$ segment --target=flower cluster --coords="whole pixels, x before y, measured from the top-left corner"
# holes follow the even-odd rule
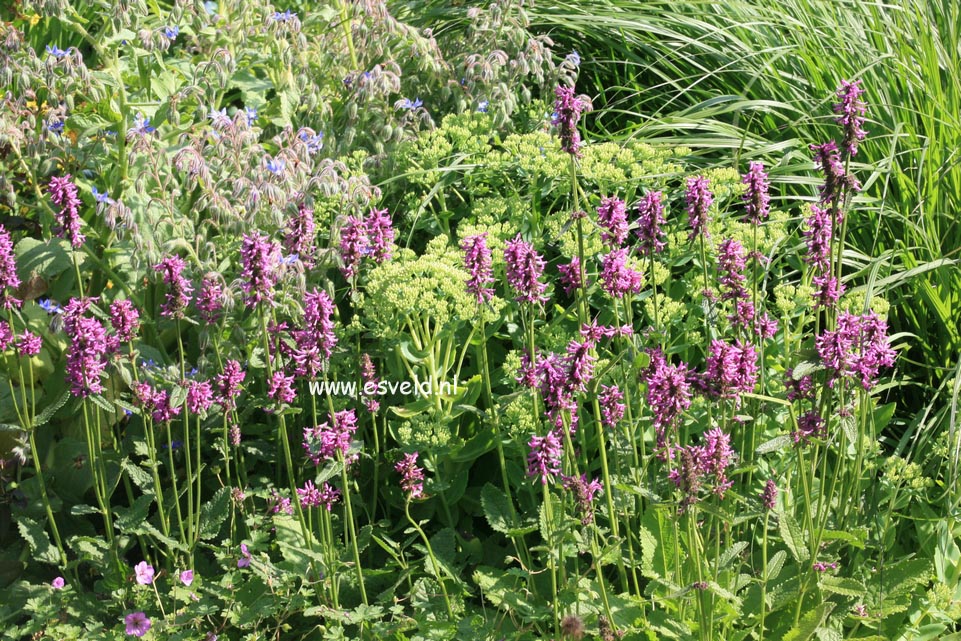
[[[304,295],[304,311],[302,328],[292,331],[296,345],[293,358],[298,376],[316,377],[323,369],[324,364],[330,359],[337,341],[334,331],[334,324],[332,318],[334,311],[334,304],[327,292],[315,288]]]
[[[506,263],[507,277],[508,282],[519,294],[515,300],[532,303],[544,303],[549,299],[544,294],[548,284],[539,281],[545,268],[545,261],[535,250],[533,245],[523,240],[519,233],[514,240],[507,242],[504,254]]]
[[[620,298],[628,294],[638,294],[642,288],[642,274],[631,268],[628,263],[628,249],[617,249],[602,257],[602,268],[600,277],[604,291],[614,298]]]
[[[184,317],[184,312],[190,303],[193,287],[188,279],[183,276],[183,272],[186,267],[185,261],[178,256],[174,255],[165,258],[154,267],[155,271],[161,273],[163,281],[168,288],[165,301],[161,309],[161,316],[177,319]]]
[[[709,181],[702,176],[688,178],[687,182],[686,199],[690,231],[688,238],[689,242],[700,235],[706,239],[709,235],[707,230],[708,220],[708,212],[713,203],[713,195],[710,190]]]
[[[297,488],[297,493],[302,507],[306,509],[313,507],[317,508],[323,506],[329,513],[332,509],[332,505],[340,498],[340,491],[326,483],[323,483],[321,488],[317,488],[312,481],[308,480],[303,488]]]
[[[749,328],[754,321],[755,313],[755,308],[751,300],[751,295],[745,285],[746,250],[738,241],[731,239],[725,239],[718,247],[718,253],[717,262],[720,275],[719,281],[722,300],[733,301],[734,311],[728,318],[736,327]]]
[[[650,363],[641,376],[647,386],[646,399],[652,411],[658,449],[669,447],[667,440],[668,430],[674,427],[681,414],[691,406],[692,392],[686,364],[676,365],[669,364],[661,351],[656,349],[650,351]]]
[[[291,255],[296,255],[307,268],[314,266],[314,247],[316,232],[316,226],[312,209],[308,208],[302,202],[298,207],[297,214],[289,219],[284,240],[284,249]]]
[[[623,402],[624,396],[617,385],[608,386],[604,385],[598,397],[599,404],[601,408],[602,421],[605,426],[612,430],[623,417],[626,407]]]
[[[742,197],[744,202],[747,220],[756,225],[768,218],[770,209],[769,178],[764,169],[763,163],[752,161],[749,165],[749,172],[743,177],[742,181],[747,187]]]
[[[98,319],[84,316],[90,306],[91,300],[72,298],[64,308],[64,328],[70,342],[66,358],[67,379],[71,387],[71,393],[75,396],[85,397],[95,394],[99,394],[104,390],[101,377],[107,366],[107,354],[109,350],[109,339],[106,329]]]
[[[677,449],[674,453],[679,462],[678,466],[670,470],[668,477],[684,494],[681,506],[682,511],[697,502],[702,485],[706,482],[713,481],[713,492],[723,499],[725,492],[732,487],[733,483],[727,476],[727,470],[734,462],[736,455],[730,444],[730,435],[715,427],[704,434],[704,445],[691,445]]]
[[[841,101],[833,106],[835,113],[839,114],[835,121],[844,128],[844,136],[842,144],[850,157],[856,156],[858,143],[866,137],[866,132],[863,128],[866,105],[861,98],[865,91],[860,85],[860,79],[853,82],[842,80],[841,85],[836,94]]]
[[[582,112],[590,108],[581,97],[575,95],[574,87],[561,86],[555,87],[555,95],[554,112],[552,118],[552,124],[558,128],[562,150],[576,157],[580,157],[580,148],[581,140],[577,125]]]
[[[660,253],[666,247],[665,234],[661,227],[666,223],[662,201],[663,195],[660,191],[653,191],[646,194],[636,206],[636,212],[638,216],[638,226],[636,233],[640,240],[640,250],[642,254]]]
[[[836,330],[826,330],[815,338],[815,346],[819,357],[829,373],[828,383],[831,387],[838,379],[858,377],[863,388],[869,390],[874,388],[880,367],[893,367],[897,353],[891,348],[887,334],[887,323],[873,311],[863,315],[856,315],[845,312],[838,314]]]
[[[223,306],[223,289],[219,275],[213,273],[205,275],[201,282],[200,291],[195,301],[200,317],[205,322],[209,324],[216,324],[220,319]]]
[[[560,437],[557,430],[552,430],[542,437],[533,435],[528,444],[530,450],[528,458],[528,477],[540,478],[541,484],[547,484],[550,478],[560,474],[561,468],[561,457],[563,449]]]
[[[377,263],[381,263],[391,258],[395,232],[387,209],[373,209],[365,219],[349,215],[340,230],[340,255],[342,263],[341,270],[345,278],[351,279],[358,273],[362,258],[369,256]]]
[[[564,290],[566,296],[570,296],[577,290],[583,287],[580,260],[577,256],[573,256],[569,264],[562,264],[558,266],[558,270],[560,283]]]
[[[615,197],[605,197],[597,209],[598,223],[602,229],[601,236],[602,242],[612,247],[621,247],[628,237],[628,225],[625,202]]]
[[[587,474],[579,476],[567,476],[563,477],[563,486],[565,489],[573,492],[575,497],[578,512],[581,514],[581,523],[586,526],[592,523],[594,519],[594,510],[593,503],[597,494],[603,490],[603,487],[598,479],[589,480]]]
[[[423,498],[423,483],[424,479],[423,470],[417,466],[418,452],[412,452],[404,455],[401,460],[396,463],[395,469],[401,476],[401,486],[403,491],[407,493],[409,499]]]
[[[12,292],[20,286],[20,280],[17,273],[12,241],[9,233],[4,226],[0,223],[0,305],[8,309],[14,306],[19,306],[21,301],[13,297]]]
[[[706,364],[706,370],[701,381],[705,393],[714,398],[731,398],[739,400],[740,394],[753,392],[758,376],[758,355],[754,346],[739,339],[733,345],[716,339],[711,342]]]
[[[129,342],[133,341],[139,328],[139,312],[129,299],[121,299],[113,302],[110,307],[110,321],[115,333],[115,338],[117,342]]]
[[[492,263],[492,255],[486,243],[487,233],[467,237],[461,243],[461,249],[465,252],[464,261],[465,268],[469,271],[470,276],[467,282],[467,291],[474,296],[479,304],[489,301],[494,297],[494,289],[490,286],[493,282]]]
[[[69,173],[61,177],[55,177],[51,179],[48,188],[52,201],[61,208],[57,215],[57,225],[56,234],[60,237],[65,237],[70,242],[72,247],[76,249],[82,247],[86,237],[80,232],[80,219],[79,209],[81,202],[78,195],[78,190]]]
[[[376,389],[378,385],[379,380],[376,374],[376,370],[372,360],[368,353],[363,353],[361,360],[361,378],[363,385],[363,390]],[[375,414],[380,408],[380,404],[374,395],[369,395],[365,392],[361,395],[366,408],[371,414]]]
[[[242,263],[243,290],[246,295],[246,303],[256,305],[263,301],[273,302],[273,288],[279,279],[280,248],[264,234],[256,232],[243,236],[240,254]]]
[[[305,427],[303,433],[303,446],[308,457],[316,466],[327,460],[336,460],[339,454],[344,460],[347,465],[357,457],[348,457],[352,438],[358,426],[356,415],[353,409],[336,412],[329,421],[319,426]]]

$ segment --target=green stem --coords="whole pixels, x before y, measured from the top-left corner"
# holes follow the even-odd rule
[[[405,500],[405,514],[408,520],[418,533],[424,543],[428,553],[434,573],[440,585],[449,618],[452,623],[455,619],[448,592],[446,586],[446,582],[443,576],[444,572],[438,562],[430,544],[429,540],[419,524],[412,519],[409,510],[410,500]]]

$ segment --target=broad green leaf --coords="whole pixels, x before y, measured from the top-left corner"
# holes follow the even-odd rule
[[[15,250],[18,275],[22,281],[28,280],[31,274],[35,273],[49,279],[73,267],[69,243],[62,239],[52,239],[48,241],[42,241],[28,237],[18,241]]]
[[[121,532],[130,533],[137,531],[140,526],[146,521],[150,506],[154,499],[154,495],[142,495],[135,500],[133,505],[128,507],[117,507],[113,509],[117,516],[116,521],[116,525]]]
[[[806,546],[806,540],[804,534],[799,526],[792,516],[785,512],[779,512],[778,515],[779,528],[782,538],[797,563],[805,563],[810,557],[809,552]]]
[[[823,624],[827,617],[834,608],[836,604],[831,602],[825,602],[818,605],[803,615],[797,626],[795,626],[784,636],[783,641],[807,641],[813,637],[819,627]]]
[[[212,498],[201,507],[200,520],[200,530],[199,537],[202,539],[209,539],[215,537],[219,531],[221,525],[227,517],[229,513],[230,503],[231,497],[227,487],[222,487],[216,492]]]
[[[861,597],[866,593],[866,589],[864,585],[855,579],[826,575],[821,577],[818,583],[822,590],[829,592],[846,596]]]
[[[488,483],[481,489],[481,502],[486,520],[493,530],[505,534],[509,534],[512,528],[516,526],[510,516],[511,512],[507,497],[503,492],[490,483]]]
[[[22,538],[27,542],[30,548],[34,559],[41,562],[55,565],[60,563],[60,559],[59,552],[52,544],[43,526],[35,521],[26,517],[22,516],[17,518],[17,526]]]
[[[44,407],[40,414],[35,417],[34,423],[34,427],[39,427],[46,424],[60,408],[64,406],[70,397],[70,392],[66,390],[56,399],[52,401]]]

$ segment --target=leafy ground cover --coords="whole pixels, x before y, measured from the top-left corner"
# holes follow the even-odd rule
[[[901,287],[927,287],[926,305],[940,308],[956,291],[926,279],[954,265],[908,246],[894,256],[880,240],[911,216],[886,191],[909,172],[895,152],[879,165],[873,121],[900,124],[868,77],[811,82],[800,143],[717,144],[720,136],[678,135],[691,123],[721,132],[708,98],[681,120],[656,109],[640,123],[591,86],[621,68],[554,42],[519,5],[447,9],[433,28],[417,27],[433,9],[371,2],[285,8],[224,2],[18,4],[0,39],[0,76],[8,88],[0,118],[0,424],[0,623],[8,638],[171,639],[950,639],[959,636],[961,555],[955,518],[958,440],[948,399],[958,400],[959,377],[934,385],[905,354],[937,354],[940,374],[950,374],[953,335],[891,329],[887,319],[929,318],[884,298]],[[929,191],[926,168],[914,184]]]

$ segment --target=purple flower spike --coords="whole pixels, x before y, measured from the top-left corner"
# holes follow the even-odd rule
[[[241,252],[243,287],[246,297],[247,304],[258,304],[263,301],[273,302],[273,288],[279,278],[278,268],[281,254],[279,246],[262,233],[257,232],[252,234],[245,234],[242,241]]]
[[[690,241],[701,235],[706,239],[709,235],[707,230],[709,209],[713,203],[713,195],[709,188],[709,181],[702,176],[689,178],[687,182],[686,200],[688,209],[689,224],[691,228],[688,239]]]
[[[314,219],[314,211],[302,203],[298,207],[298,213],[288,221],[286,233],[284,240],[284,247],[288,254],[295,255],[309,268],[314,265],[314,246],[316,231],[316,227]]]
[[[383,263],[391,258],[395,232],[387,208],[379,210],[373,208],[365,221],[369,246],[369,252],[376,263]]]
[[[664,208],[662,202],[663,194],[658,191],[652,191],[645,195],[637,205],[636,210],[638,217],[638,228],[636,233],[640,239],[640,249],[642,254],[660,253],[666,246],[664,240],[665,234],[661,228],[666,222],[664,215]]]
[[[407,494],[409,499],[415,499],[423,497],[423,481],[424,479],[423,470],[417,466],[418,453],[414,452],[405,455],[395,466],[395,470],[402,475],[401,483],[401,487]]]
[[[774,480],[770,478],[766,483],[765,487],[761,494],[761,499],[762,503],[766,509],[771,510],[775,509],[778,490]]]
[[[623,418],[626,407],[623,402],[624,396],[617,385],[611,386],[603,386],[602,391],[598,398],[601,407],[602,421],[606,428],[613,429],[619,421]]]
[[[539,477],[542,484],[547,484],[550,478],[560,474],[561,466],[560,462],[563,449],[557,432],[553,429],[543,437],[532,436],[529,442],[530,452],[528,458],[528,477]]]
[[[102,392],[104,388],[100,378],[107,365],[106,356],[109,350],[109,343],[106,330],[98,319],[83,316],[90,304],[90,300],[83,300],[74,298],[69,301],[64,310],[64,329],[70,341],[66,359],[67,380],[71,385],[71,393],[75,396],[85,397]]]
[[[866,112],[866,104],[861,98],[865,90],[860,86],[861,80],[851,82],[842,80],[841,85],[836,94],[841,101],[833,106],[835,113],[839,114],[835,121],[844,128],[844,137],[842,145],[850,157],[856,156],[858,143],[866,137],[866,131],[862,128],[865,121],[863,116]]]
[[[611,252],[602,258],[602,271],[600,276],[604,291],[614,298],[620,298],[629,293],[636,294],[642,290],[642,275],[627,265],[628,249],[618,249]]]
[[[770,208],[769,179],[762,162],[750,162],[749,171],[743,178],[742,183],[748,187],[741,199],[745,202],[746,219],[756,225],[768,218]]]
[[[110,320],[118,341],[123,342],[128,342],[133,341],[139,328],[139,313],[130,300],[126,299],[122,299],[113,302],[110,307]]]
[[[362,257],[366,254],[369,243],[367,236],[367,230],[363,219],[352,216],[348,216],[340,232],[340,253],[343,264],[341,270],[345,278],[349,280],[357,274]]]
[[[181,274],[186,267],[185,261],[178,256],[171,256],[164,259],[154,267],[155,271],[162,273],[163,282],[168,288],[165,302],[162,307],[161,316],[178,319],[183,318],[185,310],[191,299],[193,288],[189,281]]]
[[[559,279],[566,295],[569,296],[582,287],[580,261],[578,257],[574,256],[569,264],[562,264],[558,266]]]
[[[556,86],[555,92],[556,99],[554,105],[554,112],[551,123],[558,129],[562,150],[576,157],[580,157],[580,148],[581,140],[577,125],[583,111],[589,110],[590,106],[583,99],[575,95],[574,87]]]
[[[17,307],[21,306],[21,301],[12,296],[12,291],[20,286],[20,280],[17,274],[16,265],[11,236],[4,226],[0,223],[0,305],[6,308]]]
[[[56,230],[57,236],[68,239],[74,249],[81,248],[86,238],[80,231],[80,218],[79,209],[81,202],[78,195],[78,190],[69,173],[61,177],[55,177],[51,179],[48,188],[52,201],[61,208],[56,217],[58,226]]]
[[[547,301],[548,297],[544,295],[547,285],[539,280],[543,273],[546,261],[535,251],[533,245],[523,240],[519,233],[513,241],[508,241],[505,250],[505,257],[508,283],[519,293],[515,300],[523,302],[536,303],[542,303]]]
[[[625,202],[615,197],[609,197],[603,199],[597,210],[598,222],[602,229],[601,238],[604,243],[613,248],[622,246],[628,237],[628,225]]]
[[[335,309],[334,304],[327,292],[315,289],[306,294],[304,300],[304,314],[302,328],[292,331],[296,344],[293,359],[297,367],[296,374],[313,378],[320,374],[329,360],[337,343],[332,317]]]
[[[466,237],[461,243],[461,248],[465,253],[464,262],[466,269],[471,273],[467,283],[467,291],[475,296],[479,305],[491,300],[495,293],[491,286],[493,282],[492,263],[492,255],[486,244],[487,233]]]

